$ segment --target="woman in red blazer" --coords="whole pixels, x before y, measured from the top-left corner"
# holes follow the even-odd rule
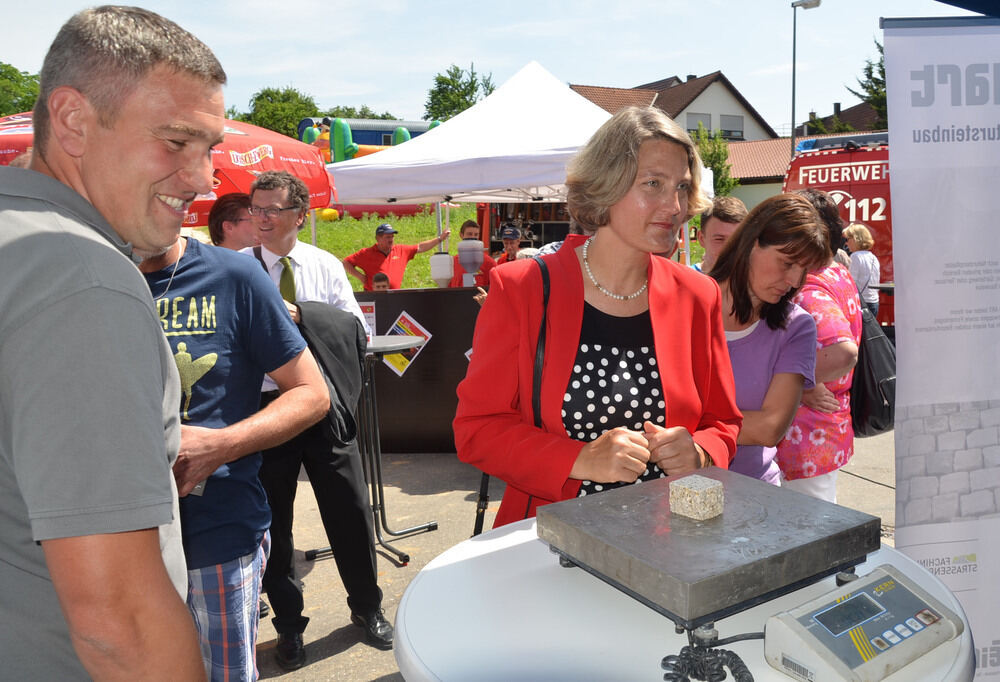
[[[527,259],[492,270],[490,293],[478,317],[469,369],[458,389],[459,404],[453,426],[459,458],[508,483],[494,526],[533,516],[538,505],[713,465],[727,468],[734,454],[741,416],[735,404],[733,378],[723,331],[719,288],[713,280],[656,254],[673,253],[679,229],[708,203],[699,189],[700,162],[689,136],[657,108],[626,108],[607,121],[569,166],[567,180],[569,213],[581,226],[597,228],[593,237],[571,235],[557,253],[544,257],[551,279],[540,395],[542,428],[534,426],[532,392],[535,352],[544,305],[539,265]]]

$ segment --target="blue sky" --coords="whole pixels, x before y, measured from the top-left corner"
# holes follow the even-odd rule
[[[454,63],[466,69],[470,63],[500,84],[533,59],[566,83],[628,88],[670,76],[703,75],[720,69],[772,127],[784,135],[790,131],[791,97],[792,12],[789,0],[606,0],[477,2],[388,0],[296,0],[280,3],[281,13],[273,0],[185,0],[172,2],[151,1],[142,3],[193,32],[214,50],[229,75],[225,102],[245,112],[251,94],[266,86],[291,86],[313,96],[320,107],[365,105],[408,119],[420,119],[435,75]],[[803,120],[811,110],[828,116],[835,101],[845,108],[859,102],[844,86],[855,86],[866,59],[877,56],[873,40],[883,40],[878,17],[955,16],[971,14],[933,0],[824,0],[817,9],[798,10],[796,119]],[[14,3],[4,9],[5,33],[0,59],[26,71],[38,72],[46,50],[64,20],[87,3],[64,0],[46,0],[42,3]]]

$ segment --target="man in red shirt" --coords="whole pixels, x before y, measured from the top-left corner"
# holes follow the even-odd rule
[[[411,259],[418,253],[427,251],[440,244],[449,237],[450,231],[445,229],[440,236],[412,245],[394,245],[394,238],[397,232],[389,223],[383,223],[377,227],[375,234],[375,242],[373,246],[362,249],[343,259],[343,264],[348,274],[362,281],[366,291],[373,291],[373,277],[378,272],[385,272],[389,279],[391,289],[400,289],[406,267]]]
[[[483,262],[479,270],[475,275],[475,281],[474,286],[484,287],[488,286],[490,270],[497,264],[489,255],[484,253]],[[460,228],[460,238],[480,240],[480,226],[473,220],[466,220]],[[457,254],[454,258],[454,275],[448,286],[454,288],[465,286],[463,282],[466,271],[462,268]]]
[[[506,226],[501,232],[501,240],[503,244],[503,251],[500,256],[496,258],[496,264],[499,265],[516,260],[520,247],[520,239],[521,235],[518,228],[511,226]]]

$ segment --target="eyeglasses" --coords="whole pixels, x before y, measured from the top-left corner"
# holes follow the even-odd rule
[[[249,214],[254,217],[273,219],[277,217],[280,212],[299,209],[297,208],[299,207],[293,206],[278,208],[266,208],[251,205],[248,209]]]

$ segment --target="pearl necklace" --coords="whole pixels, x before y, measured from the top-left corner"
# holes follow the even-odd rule
[[[646,291],[648,284],[648,277],[639,290],[629,295],[623,295],[614,293],[608,290],[598,283],[591,270],[588,259],[588,250],[593,237],[591,237],[584,242],[582,256],[583,254],[583,262],[585,270],[592,284],[603,294],[615,300],[624,301],[635,299]]]

